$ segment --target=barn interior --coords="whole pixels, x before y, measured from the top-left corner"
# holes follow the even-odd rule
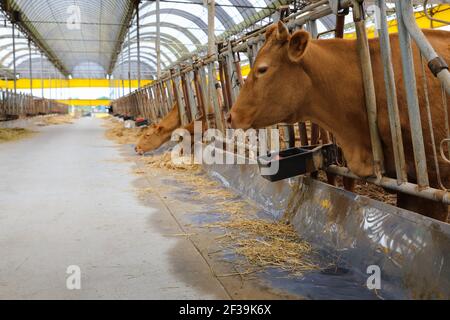
[[[0,5],[0,257],[0,299],[173,299],[177,300],[340,299],[450,299],[450,159],[450,49],[450,2],[405,0],[1,0]],[[318,69],[329,71],[324,57],[330,57],[336,72],[332,80],[327,72],[309,75],[314,83],[307,91],[292,75],[296,70],[288,51],[303,44],[292,42],[307,31],[309,53],[319,43],[348,43],[350,48],[341,56],[331,47],[313,59]],[[316,111],[326,98],[343,108],[325,120],[300,105],[307,99]],[[287,122],[286,101],[307,115]],[[356,87],[344,86],[334,97],[332,91],[353,76],[359,79]],[[261,117],[263,126],[238,124],[250,116]],[[287,53],[270,61],[276,45]],[[345,101],[362,101],[348,110]],[[270,76],[270,86],[257,86]],[[282,64],[284,74],[271,71]],[[349,140],[347,132],[359,132]]]

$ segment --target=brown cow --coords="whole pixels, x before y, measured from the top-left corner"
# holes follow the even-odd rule
[[[170,112],[162,119],[160,123],[151,125],[146,131],[139,139],[136,145],[135,150],[139,155],[143,155],[144,153],[155,150],[171,139],[172,132],[180,127],[181,125],[178,106],[179,105],[175,104]],[[192,136],[194,133],[194,122],[192,122],[182,128],[190,132]],[[203,121],[203,127],[205,127],[205,123]]]
[[[139,139],[136,145],[135,150],[138,154],[142,155],[147,152],[155,150],[161,146],[161,145],[170,140],[172,133],[175,129],[179,128],[181,124],[179,114],[178,106],[179,105],[175,104],[170,112],[157,124],[152,124],[146,131]]]
[[[339,39],[313,40],[306,31],[300,30],[291,35],[282,22],[267,29],[265,43],[258,54],[254,67],[249,75],[231,112],[228,120],[233,128],[261,128],[281,122],[293,123],[300,121],[310,120],[334,134],[343,151],[350,170],[361,177],[373,176],[374,169],[365,103],[362,75],[356,41]],[[384,149],[386,176],[395,177],[395,167],[388,115],[382,64],[378,39],[369,40],[377,102],[379,131]],[[404,85],[402,77],[399,42],[397,34],[392,34],[390,38],[393,56],[393,60],[408,177],[411,182],[416,181],[416,176]],[[418,48],[413,46],[421,115],[430,181],[431,186],[439,188],[432,154],[430,134],[426,116],[424,92]],[[427,78],[434,132],[438,144],[445,137],[445,128],[444,113],[439,82],[427,68],[426,74]],[[441,220],[446,220],[449,206],[398,193],[398,206]],[[450,61],[449,45],[450,41],[450,32],[435,30],[423,30],[426,36],[435,49],[446,61]],[[446,186],[450,186],[450,166],[439,157],[442,179]],[[446,101],[450,106],[450,98]]]

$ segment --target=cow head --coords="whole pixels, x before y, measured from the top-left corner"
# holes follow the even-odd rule
[[[152,124],[139,139],[135,147],[135,151],[140,155],[142,155],[147,152],[155,150],[167,141],[167,136],[164,132],[163,127],[159,125]]]
[[[300,30],[291,35],[288,29],[281,21],[277,24],[270,26],[266,32],[266,41],[255,59],[255,63],[242,88],[236,102],[233,106],[228,117],[228,123],[233,128],[247,129],[251,127],[256,128],[261,128],[281,122],[291,122],[298,121],[298,106],[303,104],[307,98],[306,94],[312,87],[310,79],[302,64],[304,57],[310,46],[310,35],[305,30]]]

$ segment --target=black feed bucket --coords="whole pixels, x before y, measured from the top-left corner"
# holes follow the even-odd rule
[[[326,144],[328,145],[311,146],[307,146],[299,148],[292,148],[269,154],[258,158],[258,164],[261,169],[266,169],[273,168],[278,164],[278,170],[270,174],[262,174],[262,177],[272,182],[278,181],[289,178],[309,173],[315,172],[321,168],[336,163],[337,151],[337,146],[333,144]]]
[[[137,119],[135,122],[136,127],[139,127],[148,126],[149,123],[147,119]]]

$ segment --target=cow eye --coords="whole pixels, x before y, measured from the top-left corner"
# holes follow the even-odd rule
[[[258,74],[262,75],[263,74],[267,72],[268,68],[268,66],[261,66],[256,70],[258,70]]]

